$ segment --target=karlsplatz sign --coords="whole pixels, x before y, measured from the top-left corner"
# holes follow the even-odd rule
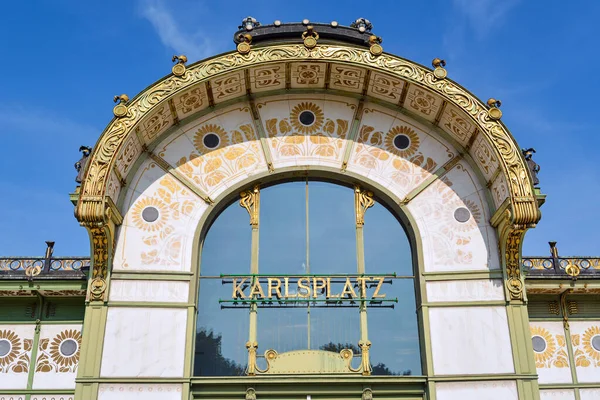
[[[232,284],[231,300],[220,300],[228,303],[282,301],[288,302],[299,301],[307,302],[320,301],[332,302],[341,301],[360,301],[383,302],[391,301],[396,302],[397,300],[386,299],[384,284],[391,284],[395,274],[390,275],[372,276],[361,275],[356,276],[318,276],[312,275],[290,276],[269,276],[265,275],[231,276],[222,275],[224,284]]]

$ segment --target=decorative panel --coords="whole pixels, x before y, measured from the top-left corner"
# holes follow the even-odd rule
[[[246,87],[244,73],[243,71],[239,71],[224,75],[226,76],[216,78],[210,81],[211,85],[214,102],[216,104],[244,95],[246,92]]]
[[[442,99],[438,96],[425,89],[424,89],[412,84],[409,86],[406,98],[404,102],[404,107],[409,110],[414,112],[418,115],[431,122],[434,121],[442,104]]]
[[[440,167],[455,156],[455,151],[447,144],[427,133],[427,128],[415,122],[404,115],[371,103],[366,103],[355,143],[347,166],[348,170],[368,177],[385,187],[390,188],[398,197],[403,198],[412,190],[428,178]]]
[[[158,384],[130,383],[128,384],[99,384],[98,400],[182,400],[182,384]]]
[[[176,95],[173,102],[179,119],[181,120],[195,113],[205,109],[209,106],[209,102],[205,84],[201,82],[201,84],[196,85],[180,94]]]
[[[0,325],[0,390],[9,389],[25,389],[27,386],[28,374],[31,367],[31,355],[33,343],[35,325]]]
[[[125,203],[123,226],[119,229],[113,265],[113,270],[159,270],[174,271],[191,270],[191,252],[185,252],[186,246],[192,242],[201,213],[207,208],[207,204],[173,177],[163,171],[153,161],[145,161],[132,181]]]
[[[463,146],[467,145],[476,128],[474,122],[454,105],[448,104],[447,103],[438,125],[448,133]]]
[[[491,192],[496,208],[499,208],[504,201],[508,198],[509,192],[506,180],[503,174],[499,174],[492,184],[491,188]]]
[[[370,96],[389,102],[396,104],[400,102],[402,93],[406,81],[375,71],[372,71],[368,85],[367,94]]]
[[[297,95],[299,96],[281,96],[256,103],[262,120],[273,162],[275,168],[302,165],[324,165],[341,168],[345,145],[345,139],[347,138],[356,106],[356,102],[350,99],[327,96],[322,98]],[[302,122],[304,117],[310,118]]]
[[[115,172],[111,170],[111,174],[108,182],[107,189],[107,195],[112,199],[115,204],[117,204],[119,195],[121,190],[121,185],[117,176]]]
[[[427,298],[429,302],[448,302],[461,301],[465,302],[476,301],[483,301],[504,300],[504,286],[502,280],[498,279],[482,279],[480,280],[469,280],[435,281],[426,283]]]
[[[268,170],[258,136],[255,130],[249,107],[244,104],[238,104],[207,115],[182,127],[181,132],[177,132],[164,140],[156,149],[156,153],[164,159],[198,188],[214,199],[228,187],[254,174]]]
[[[580,400],[596,400],[600,399],[600,388],[588,388],[584,389],[580,389],[579,391],[580,395]]]
[[[365,69],[352,67],[336,64],[331,64],[330,73],[329,88],[336,90],[341,90],[356,93],[362,93],[365,79],[366,71]]]
[[[564,330],[562,322],[530,322],[530,328],[533,345],[536,367],[540,384],[551,383],[571,383],[572,381]]]
[[[250,69],[249,74],[250,88],[253,93],[276,90],[285,89],[285,63],[279,64],[270,64]]]
[[[440,382],[436,383],[436,400],[518,400],[518,395],[517,386],[515,381],[481,381],[479,382]]]
[[[500,267],[495,230],[489,224],[490,215],[485,198],[485,191],[477,180],[475,174],[465,161],[461,161],[442,178],[433,183],[410,202],[407,207],[417,221],[423,245],[424,271],[453,271],[498,269]]]
[[[600,383],[600,321],[569,321],[576,369],[578,382],[596,382]]]
[[[469,151],[486,180],[490,180],[496,171],[500,166],[498,158],[488,142],[482,134],[478,135]]]
[[[325,88],[325,81],[327,65],[326,63],[296,62],[298,63],[291,63],[291,77],[290,84],[292,89],[303,88]]]
[[[139,142],[137,135],[130,135],[126,140],[119,152],[115,164],[116,169],[118,170],[121,176],[125,178],[133,165],[139,157],[142,152],[142,146]]]
[[[0,394],[0,400],[26,400],[26,396],[25,395],[17,394]]]
[[[110,307],[108,311],[101,367],[101,377],[179,377],[183,376],[187,314],[187,309],[149,308],[120,308]]]
[[[185,281],[165,281],[143,280],[113,280],[111,282],[109,300],[114,301],[151,302],[173,302],[184,303],[188,302],[189,292],[189,282]]]
[[[42,325],[40,333],[35,373],[33,383],[33,389],[74,389],[80,355],[80,350],[82,338],[81,332],[82,324],[72,324],[70,325]]]
[[[148,145],[162,133],[174,124],[174,117],[167,102],[165,102],[160,105],[155,106],[149,115],[141,121],[140,132],[145,144]]]
[[[429,307],[430,331],[434,374],[439,375],[478,374],[510,373],[514,372],[511,344],[505,307],[489,307],[478,306],[474,307]],[[477,398],[485,398],[484,395]]]
[[[554,389],[552,390],[540,390],[540,400],[576,400],[574,390],[570,389]]]

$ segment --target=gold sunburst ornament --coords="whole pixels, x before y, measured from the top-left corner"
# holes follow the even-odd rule
[[[592,326],[584,332],[582,338],[582,342],[585,352],[592,358],[597,362],[600,362],[600,327],[596,326]]]
[[[157,231],[162,229],[169,217],[169,209],[165,203],[159,199],[155,198],[143,198],[137,202],[133,208],[132,215],[132,219],[136,227],[145,231]]]
[[[548,330],[544,328],[536,326],[532,326],[530,330],[532,337],[532,341],[536,341],[536,337],[541,339],[544,343],[543,349],[539,349],[539,351],[534,348],[534,354],[537,367],[543,367],[545,362],[552,358],[556,350],[556,344],[554,339]]]
[[[81,333],[76,330],[64,330],[55,336],[50,344],[50,354],[54,362],[61,367],[70,367],[77,364],[79,359],[81,343]]]
[[[18,335],[14,331],[6,330],[0,330],[0,367],[4,367],[12,363],[19,354],[21,350],[21,341]]]
[[[406,126],[395,126],[386,135],[384,143],[386,149],[390,152],[398,156],[405,158],[409,157],[416,153],[419,147],[420,143],[419,137],[414,130]]]
[[[197,131],[194,137],[194,146],[202,155],[227,146],[228,144],[227,132],[221,127],[215,124],[206,124]]]
[[[322,128],[324,121],[324,115],[322,109],[317,105],[311,102],[302,102],[293,108],[290,115],[290,121],[295,131],[301,134],[311,134],[317,132]]]

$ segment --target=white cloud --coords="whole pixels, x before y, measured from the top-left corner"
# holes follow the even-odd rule
[[[479,39],[483,39],[502,25],[507,14],[520,0],[504,0],[500,1],[492,0],[453,0],[454,7],[463,15],[465,16],[469,24],[477,35]]]
[[[199,31],[193,33],[185,32],[180,28],[184,25],[179,22],[167,8],[162,0],[144,0],[140,1],[140,14],[151,23],[158,35],[162,43],[177,54],[184,54],[192,61],[205,58],[215,54],[215,50],[210,41],[206,35]]]

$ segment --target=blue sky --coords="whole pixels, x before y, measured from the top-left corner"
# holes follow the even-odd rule
[[[598,237],[600,178],[596,164],[596,148],[600,143],[596,126],[598,77],[595,71],[600,60],[595,29],[600,10],[598,1],[455,0],[411,2],[404,1],[284,2],[279,1],[227,2],[185,1],[115,1],[87,2],[59,1],[6,2],[0,20],[0,47],[4,59],[0,66],[3,79],[0,92],[0,130],[4,151],[0,159],[2,195],[0,199],[0,255],[43,255],[46,240],[56,240],[56,255],[86,255],[89,251],[87,234],[75,220],[67,194],[75,188],[73,163],[79,158],[79,145],[93,145],[112,116],[112,97],[123,92],[132,96],[171,71],[171,55],[185,53],[191,61],[233,49],[232,36],[242,18],[250,14],[263,23],[298,21],[304,18],[321,22],[336,20],[344,25],[361,16],[372,20],[375,33],[383,37],[385,50],[426,65],[436,56],[446,59],[449,76],[483,99],[494,97],[502,100],[503,120],[522,147],[536,147],[536,160],[541,166],[541,188],[548,196],[539,226],[527,234],[523,253],[530,255],[548,254],[547,240],[556,240],[562,255],[599,255]]]

